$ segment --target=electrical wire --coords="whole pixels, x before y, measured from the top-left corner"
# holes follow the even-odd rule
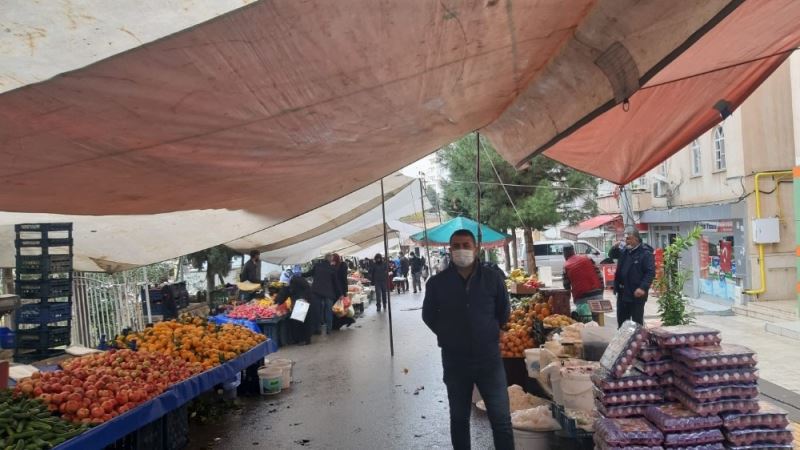
[[[527,228],[527,227],[518,210],[506,187],[503,183],[498,171],[495,166],[491,157],[485,147],[483,149],[487,158],[490,162],[490,164],[497,178],[499,183],[502,187],[519,221],[523,228]]]
[[[507,183],[500,182],[496,183],[493,182],[481,181],[481,184],[487,185],[493,185],[507,187],[534,188],[547,188],[565,190],[575,190],[591,192],[595,192],[597,189],[587,188],[579,188],[567,186],[541,185],[530,185]],[[455,180],[448,180],[448,182],[453,183],[457,183],[472,184],[476,183],[475,181]]]

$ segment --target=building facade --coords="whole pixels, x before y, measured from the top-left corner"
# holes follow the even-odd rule
[[[795,205],[792,171],[800,154],[800,76],[799,55],[793,55],[729,117],[629,186],[636,221],[647,225],[647,241],[654,247],[664,247],[678,234],[684,235],[698,225],[702,230],[702,239],[682,257],[683,265],[692,272],[685,289],[688,296],[732,303],[744,303],[755,300],[788,300],[796,298],[797,268]],[[619,212],[619,207],[612,186],[605,184],[598,203],[605,214]]]

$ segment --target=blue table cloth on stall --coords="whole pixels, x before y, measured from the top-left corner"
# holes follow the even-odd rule
[[[239,325],[247,328],[256,333],[262,333],[261,329],[255,322],[244,319],[237,319],[231,318],[224,314],[220,314],[218,315],[209,317],[209,321],[214,323],[218,325],[222,325],[228,323]]]
[[[260,360],[268,354],[276,351],[275,343],[269,340],[259,344],[235,359],[172,386],[158,396],[140,405],[126,413],[89,430],[82,434],[56,447],[57,450],[85,450],[102,449],[149,423],[159,419],[171,411],[176,409],[219,384],[232,379],[240,372]]]

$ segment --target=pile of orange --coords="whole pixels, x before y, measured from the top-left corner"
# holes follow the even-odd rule
[[[527,305],[524,305],[514,309],[500,337],[500,344],[501,356],[505,358],[522,357],[525,349],[536,347],[536,343],[532,336],[532,328],[535,315],[534,310]]]
[[[118,336],[115,341],[118,348],[128,348],[133,341],[137,349],[147,351],[160,353],[192,363],[200,363],[206,370],[235,358],[266,339],[264,335],[255,333],[248,329],[237,325],[227,324],[220,326],[208,323],[199,317],[195,317],[157,323],[141,332],[129,334],[125,336]]]
[[[533,307],[534,317],[540,321],[543,321],[544,319],[552,314],[550,306],[546,303],[536,303]]]

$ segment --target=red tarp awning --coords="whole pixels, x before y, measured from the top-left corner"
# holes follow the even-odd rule
[[[621,221],[621,215],[617,214],[606,214],[596,216],[579,223],[576,225],[564,228],[560,233],[570,235],[575,240],[582,233],[586,231],[598,228],[615,221]]]
[[[621,100],[740,5],[738,0],[671,1],[653,0],[465,0],[455,1],[363,0],[331,1],[261,0],[190,28],[41,83],[0,94],[0,175],[4,182],[0,195],[0,210],[78,214],[141,214],[209,208],[231,208],[289,218],[368,184],[477,129],[484,129],[506,159],[516,164],[614,99]],[[42,9],[41,25],[36,23],[38,2],[8,0],[0,13],[0,23],[13,21],[16,15],[47,33],[48,10]],[[102,37],[102,18],[94,15],[92,22],[72,21],[67,27],[96,27],[100,35],[88,34],[86,40]],[[792,6],[776,20],[794,19]],[[763,35],[744,34],[760,44],[772,28]],[[73,42],[67,34],[61,44],[68,53]],[[141,18],[158,26],[160,17]],[[23,64],[24,57],[0,64]],[[34,46],[29,59],[37,60]],[[760,18],[773,25],[768,14]]]
[[[557,142],[543,153],[549,157],[578,169],[620,184],[625,184],[641,176],[722,120],[714,105],[721,100],[729,102],[732,110],[739,106],[790,54],[800,43],[800,2],[792,0],[749,0],[744,3],[673,62],[668,65],[630,98],[630,109],[626,113],[621,106],[615,106]]]

